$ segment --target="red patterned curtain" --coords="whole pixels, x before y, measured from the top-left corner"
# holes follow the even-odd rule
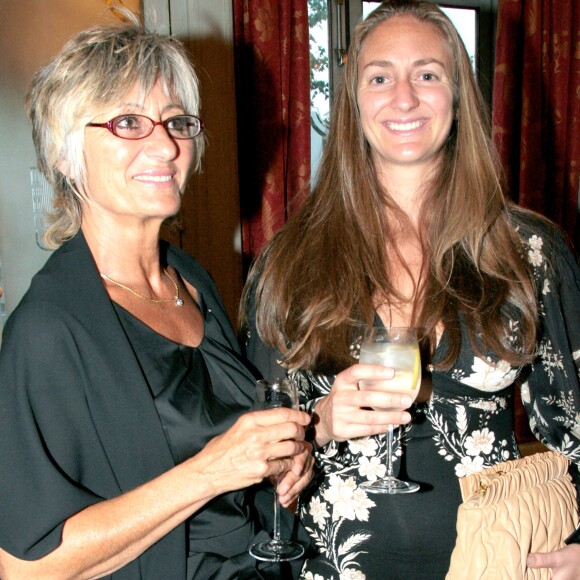
[[[286,221],[293,201],[309,182],[310,174],[310,105],[309,38],[307,0],[234,0],[234,15],[238,112],[238,134],[240,177],[240,195],[243,225],[242,238],[243,252],[246,264],[257,254],[263,245]]]
[[[580,0],[499,0],[493,108],[493,135],[506,171],[512,196],[519,204],[544,214],[563,227],[577,244],[580,240],[578,213],[578,197],[580,158]]]
[[[493,107],[493,136],[505,170],[512,197],[519,204],[544,214],[563,227],[580,249],[580,221],[578,217],[578,198],[580,155],[580,0],[499,0]],[[515,431],[519,443],[530,443],[536,441],[529,428],[526,414],[518,397],[515,410]]]

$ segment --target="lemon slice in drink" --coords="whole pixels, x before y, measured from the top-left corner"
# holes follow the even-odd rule
[[[421,366],[420,355],[418,350],[416,350],[415,353],[413,369],[413,376],[412,383],[413,385],[412,390],[416,389],[420,386],[421,378]]]

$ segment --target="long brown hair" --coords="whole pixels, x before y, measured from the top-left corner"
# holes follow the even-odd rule
[[[348,363],[349,324],[355,321],[372,322],[375,312],[373,297],[401,300],[389,276],[389,257],[384,247],[396,248],[393,229],[387,218],[388,211],[405,219],[392,197],[380,184],[362,128],[357,100],[359,54],[367,37],[379,24],[396,15],[405,14],[436,25],[449,45],[454,62],[453,77],[455,120],[444,148],[438,174],[431,183],[418,218],[425,266],[416,300],[412,324],[424,330],[424,337],[434,351],[436,324],[443,322],[449,345],[439,366],[448,368],[458,356],[461,344],[460,317],[465,321],[472,342],[477,350],[489,349],[513,364],[528,362],[533,349],[536,326],[533,278],[525,261],[502,188],[499,166],[490,138],[489,115],[473,74],[470,60],[456,29],[435,4],[400,0],[383,4],[356,27],[351,43],[341,85],[337,91],[328,138],[315,185],[301,207],[269,243],[252,268],[243,297],[240,321],[246,320],[249,295],[255,295],[257,329],[263,341],[282,350],[286,367],[335,372]],[[516,349],[505,342],[506,310],[517,313],[523,340]],[[481,333],[483,339],[476,342],[475,335]]]

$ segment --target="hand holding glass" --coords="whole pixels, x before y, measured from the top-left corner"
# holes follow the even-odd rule
[[[274,497],[274,521],[273,540],[253,544],[248,552],[257,560],[279,562],[293,560],[303,555],[304,549],[300,544],[287,540],[280,540],[280,505],[278,495],[275,490]],[[298,398],[295,383],[288,379],[277,379],[272,381],[264,380],[257,381],[254,407],[256,410],[278,408],[276,407],[298,408]]]
[[[395,372],[393,379],[384,382],[384,388],[390,392],[403,393],[410,396],[413,400],[417,397],[421,380],[421,370],[420,355],[416,330],[412,328],[400,327],[369,327],[364,332],[360,349],[359,362],[363,364],[378,364],[393,368]],[[360,486],[369,492],[390,494],[411,493],[419,490],[418,484],[397,479],[393,474],[392,456],[393,450],[393,425],[389,425],[387,433],[387,442],[386,458],[387,464],[385,478],[374,481],[364,483]],[[359,388],[376,388],[373,384],[369,384],[362,381]]]

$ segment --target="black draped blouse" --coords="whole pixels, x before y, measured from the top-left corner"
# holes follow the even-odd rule
[[[187,349],[161,337],[113,304],[105,290],[81,231],[52,254],[5,325],[0,360],[0,546],[18,558],[29,560],[43,557],[60,545],[63,526],[69,517],[91,505],[118,496],[153,479],[201,449],[210,438],[226,429],[253,406],[254,377],[241,359],[236,339],[212,279],[198,263],[179,249],[161,243],[161,258],[180,272],[184,279],[197,288],[204,318],[204,338],[198,349]],[[254,503],[242,492],[219,496],[140,555],[108,577],[117,580],[143,580],[200,578],[219,580],[263,577],[246,550],[255,533],[249,511],[258,516]],[[255,538],[266,535],[262,530]]]
[[[136,355],[147,382],[175,463],[179,464],[200,451],[211,439],[227,430],[239,415],[247,410],[229,395],[239,382],[248,380],[245,373],[236,372],[236,366],[231,366],[225,371],[216,354],[228,354],[211,338],[220,332],[219,326],[200,296],[200,305],[204,319],[204,338],[197,348],[178,344],[157,333],[119,305],[115,304],[115,309]],[[188,521],[188,578],[210,578],[215,579],[272,577],[273,570],[258,571],[256,562],[248,553],[248,548],[256,539],[256,532],[244,490],[238,490],[218,496],[195,513]],[[259,538],[264,539],[264,531]]]

